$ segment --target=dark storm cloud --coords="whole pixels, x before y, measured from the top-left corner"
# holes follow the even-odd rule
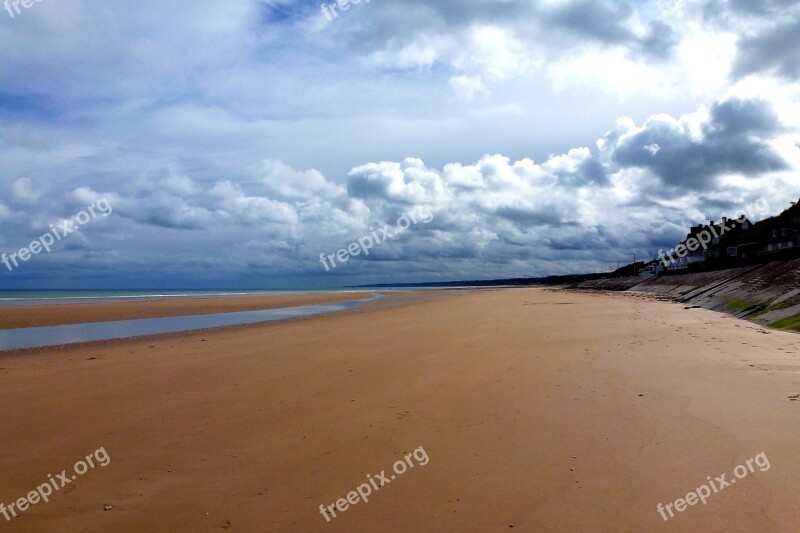
[[[351,197],[364,199],[373,198],[382,198],[388,195],[388,185],[386,181],[375,179],[369,175],[360,174],[350,177],[347,186],[348,193]]]
[[[606,172],[602,164],[594,158],[591,158],[584,161],[579,168],[578,174],[582,179],[584,184],[604,185],[608,183]]]
[[[704,127],[708,138],[726,138],[750,135],[756,135],[769,136],[784,130],[780,120],[770,104],[762,100],[749,100],[732,99],[713,104],[710,111],[711,121]]]
[[[463,1],[456,3],[449,0],[410,0],[401,4],[386,4],[374,10],[373,15],[381,11],[394,14],[395,29],[404,32],[441,28],[457,29],[477,24],[512,24],[521,30],[535,28],[564,30],[584,39],[590,39],[609,44],[619,44],[635,41],[635,35],[627,26],[634,11],[630,4],[613,2],[605,0],[571,0],[555,6],[535,1],[482,0]],[[426,22],[422,23],[420,15],[424,15]]]
[[[633,54],[658,59],[668,59],[679,40],[677,35],[669,25],[659,20],[650,21],[646,34],[638,35],[629,28],[633,9],[630,4],[624,3],[620,4],[585,0],[579,0],[560,6],[546,17],[549,26],[566,29],[582,39],[595,41],[603,44],[628,46]]]
[[[548,17],[548,22],[555,25],[569,30],[584,37],[591,37],[601,42],[612,44],[619,44],[634,40],[634,34],[624,25],[631,16],[632,10],[629,5],[612,6],[607,3],[590,0],[579,0],[564,4],[555,9]]]
[[[549,206],[545,208],[534,211],[513,206],[505,206],[495,210],[494,215],[524,226],[536,226],[540,225],[553,226],[560,226],[563,222],[563,214],[553,206]]]
[[[799,0],[762,0],[758,1],[750,0],[729,0],[728,5],[735,11],[751,14],[760,14],[758,15],[772,14],[778,11],[800,4]]]
[[[396,41],[409,41],[419,36],[434,33],[447,33],[464,29],[478,23],[506,26],[525,21],[530,25],[536,12],[532,2],[492,0],[474,0],[455,3],[450,0],[409,0],[402,2],[372,2],[368,8],[357,12],[362,23],[350,25],[335,25],[329,29],[358,49],[379,47],[384,44]]]
[[[620,46],[629,48],[633,55],[659,59],[669,58],[678,40],[674,30],[667,24],[659,20],[650,21],[645,32],[633,31],[634,4],[602,0],[569,0],[555,5],[539,1],[474,0],[455,3],[449,0],[409,0],[402,3],[372,3],[369,9],[359,11],[359,24],[341,25],[329,29],[358,50],[387,48],[394,48],[403,43],[411,43],[420,38],[438,34],[449,34],[480,26],[494,25],[510,32],[522,42],[559,53],[570,47],[587,45]]]
[[[761,1],[745,0],[708,0],[701,8],[703,19],[707,22],[729,27],[735,25],[737,21],[755,17],[760,18],[768,18],[774,20],[789,11],[800,3],[798,0],[765,0]]]
[[[592,156],[584,160],[578,165],[576,169],[568,171],[554,170],[553,173],[558,179],[558,183],[562,186],[572,186],[574,187],[588,185],[603,186],[608,184],[608,178],[606,174],[606,170],[602,163]]]
[[[762,1],[740,0],[710,0],[703,6],[703,19],[708,23],[726,31],[733,31],[739,34],[736,57],[731,73],[734,80],[753,74],[772,74],[791,80],[800,79],[800,61],[797,51],[800,46],[800,0],[766,0]]]
[[[778,133],[783,129],[772,108],[765,102],[758,100],[731,100],[716,103],[711,107],[709,121],[703,127],[702,139],[694,139],[686,127],[673,119],[657,117],[648,120],[642,129],[634,134],[620,137],[618,132],[613,132],[605,138],[613,147],[613,161],[624,167],[637,167],[650,169],[667,185],[684,188],[701,189],[713,186],[717,177],[724,173],[739,173],[750,176],[755,176],[763,173],[787,169],[788,165],[763,139]]]
[[[642,52],[645,56],[661,59],[668,59],[679,42],[679,38],[673,29],[666,23],[659,21],[654,21],[650,23],[649,33],[638,40],[639,45]]]
[[[300,0],[296,1],[278,0],[263,0],[262,9],[261,8],[263,22],[267,24],[272,24],[292,22],[298,22],[312,14],[316,14],[319,9],[319,2],[315,0]]]
[[[773,73],[790,80],[800,79],[800,23],[800,18],[796,17],[792,20],[786,21],[776,25],[768,30],[754,36],[745,38],[740,41],[738,47],[738,54],[733,69],[734,77],[739,78],[750,74],[763,73]]]

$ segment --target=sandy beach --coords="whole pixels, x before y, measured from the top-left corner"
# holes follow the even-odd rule
[[[102,447],[111,461],[87,472],[8,522],[0,514],[0,528],[10,531],[508,531],[796,531],[800,522],[797,482],[800,471],[800,402],[790,399],[800,394],[800,336],[765,329],[718,313],[630,294],[581,293],[541,289],[499,289],[440,293],[435,297],[391,296],[369,309],[280,323],[116,342],[50,352],[0,355],[0,501],[8,505]],[[657,511],[725,472],[731,481],[735,468],[763,452],[770,468],[759,469],[666,521]],[[396,460],[414,463],[406,472],[328,521],[319,509],[337,502],[383,470],[392,475]],[[99,304],[110,317],[126,316],[136,304]],[[27,309],[3,310],[3,326]]]

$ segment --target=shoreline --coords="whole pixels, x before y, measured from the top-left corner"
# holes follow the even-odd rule
[[[71,349],[90,349],[96,347],[115,347],[138,341],[144,342],[151,341],[177,339],[189,335],[228,331],[233,332],[303,321],[319,319],[326,316],[360,313],[435,300],[455,297],[477,292],[488,292],[506,290],[537,290],[556,293],[580,293],[605,297],[662,302],[683,306],[683,310],[703,309],[749,324],[757,326],[756,330],[766,333],[778,331],[753,321],[737,316],[725,310],[709,309],[697,306],[688,306],[677,297],[651,292],[637,291],[633,292],[603,289],[555,286],[523,287],[508,286],[467,288],[449,288],[417,291],[411,290],[397,291],[372,291],[373,298],[363,300],[352,308],[328,312],[320,315],[302,316],[267,320],[259,322],[209,327],[173,332],[131,336],[84,342],[77,342],[55,345],[4,350],[0,350],[0,360],[4,356],[16,356],[43,353],[59,352]],[[130,305],[142,305],[149,301],[123,302]],[[226,306],[237,305],[239,302],[220,302]],[[319,293],[303,293],[295,296],[311,296]],[[311,301],[303,305],[314,305],[320,302]],[[337,295],[343,293],[321,293],[325,295]],[[81,306],[93,306],[98,304],[77,304]],[[180,315],[169,314],[162,317],[166,318]],[[367,295],[360,293],[352,293],[362,297]],[[75,322],[66,325],[87,323]],[[118,304],[109,302],[110,307]],[[346,299],[345,302],[359,301]],[[253,296],[245,296],[241,298],[253,298]],[[787,333],[797,333],[788,329]],[[34,309],[40,306],[29,306]],[[375,294],[382,297],[376,299]],[[198,315],[211,313],[196,313]],[[8,309],[21,309],[17,307]],[[158,302],[163,300],[152,300]]]
[[[646,300],[668,303],[683,306],[683,310],[691,310],[702,309],[752,325],[757,326],[755,330],[767,333],[774,331],[783,331],[794,335],[798,332],[791,330],[776,330],[726,311],[718,309],[709,309],[699,306],[687,306],[680,298],[660,293],[639,291],[624,291],[555,285],[553,286],[523,287],[509,286],[466,288],[447,288],[432,290],[372,291],[373,298],[361,300],[356,306],[348,309],[332,311],[317,315],[283,318],[258,322],[219,326],[164,333],[131,336],[83,342],[76,342],[47,346],[0,350],[0,357],[59,352],[72,349],[91,349],[97,347],[115,347],[133,342],[143,342],[176,339],[190,335],[228,331],[233,332],[279,325],[286,323],[319,319],[326,316],[360,313],[405,305],[409,305],[478,292],[488,292],[506,290],[537,290],[556,293],[574,293],[607,297]],[[349,299],[350,293],[302,293],[294,296],[302,298],[306,296],[311,297],[321,294],[325,296],[341,296],[346,299],[334,301],[354,302],[367,293],[352,293],[356,299]],[[119,303],[132,306],[136,306],[148,303],[152,300],[133,302],[118,302],[106,304],[113,307]],[[226,308],[242,304],[242,302],[219,302]],[[263,298],[263,296],[243,296],[239,299]],[[304,305],[314,305],[321,302],[308,300]],[[211,299],[220,299],[229,300],[229,297],[212,296]],[[164,314],[161,318],[180,316],[173,314]],[[98,304],[76,304],[82,307],[93,306]],[[64,325],[83,324],[88,322],[72,322]],[[281,309],[275,307],[259,308],[257,309]],[[192,316],[212,313],[198,312]],[[32,310],[42,306],[29,306]],[[242,308],[234,307],[232,313]],[[9,309],[21,309],[25,307],[14,307]],[[161,298],[152,302],[163,302]],[[374,295],[382,297],[375,300]],[[272,294],[266,298],[275,298]],[[248,305],[257,305],[253,301]],[[145,314],[152,310],[143,310]],[[0,326],[0,330],[9,329]],[[279,304],[273,300],[273,305]]]
[[[12,357],[34,355],[65,351],[75,349],[114,348],[137,342],[152,342],[162,340],[173,340],[192,335],[201,335],[208,333],[245,331],[253,329],[324,318],[330,316],[361,313],[447,298],[458,297],[458,292],[449,290],[441,291],[405,291],[397,293],[375,293],[384,296],[379,299],[368,299],[349,309],[334,311],[322,314],[284,318],[259,322],[222,326],[148,335],[141,335],[85,342],[77,342],[65,344],[8,350],[0,350],[0,362],[4,356]]]
[[[179,316],[193,316],[244,311],[254,311],[295,307],[320,304],[347,302],[368,298],[373,292],[365,291],[346,293],[311,293],[271,295],[237,296],[185,297],[165,298],[141,301],[82,303],[78,304],[70,303],[0,307],[0,330],[36,327],[94,323]]]

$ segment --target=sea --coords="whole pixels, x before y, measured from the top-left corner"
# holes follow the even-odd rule
[[[263,295],[281,295],[305,293],[338,293],[363,292],[363,290],[347,289],[305,290],[178,290],[24,290],[6,291],[0,290],[0,306],[14,306],[60,304],[118,302],[155,300],[169,298],[190,298],[236,296]]]

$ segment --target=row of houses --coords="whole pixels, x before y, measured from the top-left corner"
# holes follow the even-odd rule
[[[688,235],[675,249],[672,254],[663,254],[660,259],[648,265],[646,272],[651,274],[671,270],[722,268],[795,256],[800,252],[800,202],[794,203],[779,215],[754,223],[745,216],[735,219],[724,218],[718,223],[712,221],[708,224],[692,227]]]

